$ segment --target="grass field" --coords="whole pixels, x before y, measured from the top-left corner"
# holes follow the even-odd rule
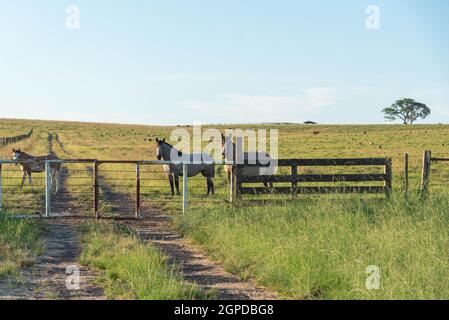
[[[6,276],[18,276],[18,271],[20,268],[32,265],[42,248],[40,237],[42,235],[43,229],[40,225],[33,221],[29,220],[23,220],[13,219],[7,215],[0,213],[0,278]]]
[[[163,300],[186,299],[199,299],[207,297],[193,285],[183,282],[177,270],[171,267],[167,266],[165,257],[156,250],[138,240],[129,230],[118,224],[104,222],[102,223],[84,223],[81,227],[81,236],[83,248],[79,262],[85,265],[89,265],[101,270],[101,275],[98,281],[105,289],[106,297],[111,299],[140,299]]]
[[[321,201],[306,200],[301,202],[246,207],[196,208],[187,215],[179,217],[177,221],[179,227],[185,234],[204,246],[211,255],[224,262],[227,269],[243,278],[253,278],[259,283],[277,290],[287,297],[299,299],[308,298],[341,299],[449,299],[449,230],[449,218],[447,211],[449,200],[448,196],[424,201],[417,197],[406,201],[401,197],[388,200],[367,200],[354,197],[347,200]],[[366,268],[372,265],[379,267],[381,272],[381,290],[367,290],[365,283],[367,277]]]
[[[327,298],[336,299],[359,298],[391,299],[396,298],[448,298],[448,220],[447,216],[449,165],[441,164],[432,165],[430,198],[425,201],[417,197],[423,149],[432,150],[434,156],[449,157],[449,125],[334,125],[259,125],[251,128],[275,128],[279,130],[279,158],[358,157],[393,157],[393,197],[388,201],[384,197],[352,196],[329,196],[268,199],[268,202],[245,201],[232,206],[227,204],[227,182],[221,170],[215,179],[220,194],[210,199],[203,198],[205,183],[201,180],[189,184],[193,189],[188,215],[177,218],[177,224],[181,231],[201,244],[216,258],[222,261],[229,270],[244,278],[253,278],[259,283],[279,291],[287,298]],[[33,154],[41,154],[52,150],[62,158],[130,159],[155,160],[155,137],[168,137],[175,127],[142,126],[18,120],[0,120],[0,131],[3,136],[26,132],[33,126],[34,130],[32,137],[13,146]],[[167,196],[170,188],[160,169],[145,168],[143,175],[150,180],[144,183],[144,200],[153,205],[160,206],[178,215],[181,199]],[[101,191],[103,195],[132,195],[134,168],[111,165],[104,169],[103,180],[122,178],[121,185],[111,183]],[[34,185],[19,193],[16,180],[6,180],[4,199],[29,197],[35,204],[42,201],[41,187]],[[377,265],[381,271],[382,289],[368,291],[365,286],[365,268],[370,265]],[[402,194],[404,153],[410,154],[410,193],[407,203]],[[85,180],[80,179],[69,167],[65,185],[75,185],[78,178],[91,189],[89,171],[85,166],[81,168]],[[73,202],[90,203],[90,194],[75,195],[76,186],[69,190]],[[16,177],[21,174],[16,167],[4,165],[4,176]],[[12,145],[0,149],[0,158],[10,158]],[[111,288],[111,295],[122,296],[121,289]],[[103,210],[110,211],[114,205],[105,202]],[[108,243],[110,235],[95,241]],[[216,126],[223,130],[230,126]],[[43,177],[37,175],[37,181]],[[126,259],[117,263],[126,263]],[[300,168],[300,173],[307,169]]]

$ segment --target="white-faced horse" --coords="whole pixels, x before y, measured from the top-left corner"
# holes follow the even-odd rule
[[[35,156],[28,154],[24,152],[19,149],[13,149],[13,153],[12,158],[17,161],[16,165],[20,165],[22,169],[22,175],[21,190],[28,175],[30,186],[32,183],[32,173],[39,173],[45,171],[45,160],[56,160],[60,159],[54,154],[50,154],[43,156]],[[61,167],[61,163],[50,163],[51,183],[52,186],[55,185],[55,194],[58,190],[59,182],[58,174]]]
[[[222,133],[222,154],[226,162],[238,162],[237,159],[243,163],[237,163],[242,165],[237,172],[237,176],[269,176],[275,174],[275,167],[273,164],[273,160],[267,152],[245,152],[241,155],[236,155],[237,150],[236,145],[233,143],[231,135],[225,137]],[[233,165],[225,165],[225,170],[228,176],[228,181],[230,182],[233,171]],[[263,183],[265,187],[273,187],[273,183],[265,180]],[[252,160],[254,164],[250,166],[244,164],[252,164]],[[262,165],[253,165],[259,163]]]
[[[206,178],[207,184],[207,195],[214,194],[214,185],[212,179],[215,174],[215,167],[213,163],[213,158],[209,155],[205,153],[197,154],[184,154],[165,141],[165,139],[161,140],[156,138],[157,145],[156,148],[156,155],[158,160],[171,161],[176,160],[177,162],[196,162],[200,161],[205,163],[193,164],[187,166],[187,176],[192,177],[197,175],[200,173]],[[166,165],[162,165],[169,179],[171,190],[171,195],[174,195],[174,185],[175,185],[177,194],[179,195],[179,176],[183,176],[183,165],[180,163]]]

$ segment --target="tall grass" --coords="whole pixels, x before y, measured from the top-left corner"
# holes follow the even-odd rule
[[[108,222],[83,223],[80,228],[83,247],[80,259],[81,264],[96,267],[102,272],[98,280],[105,289],[106,296],[111,299],[138,299],[161,300],[186,299],[200,299],[206,297],[196,286],[183,282],[177,270],[167,265],[166,257],[153,247],[142,242],[129,230],[120,224]]]
[[[18,275],[18,268],[29,266],[33,264],[36,258],[42,250],[42,244],[40,239],[43,229],[36,221],[32,220],[14,219],[4,213],[0,213],[0,278],[5,276]]]
[[[210,254],[223,261],[228,270],[245,278],[253,278],[261,284],[277,290],[289,298],[337,299],[449,299],[449,216],[447,212],[449,197],[435,198],[423,202],[418,198],[410,198],[406,202],[399,196],[390,200],[365,200],[358,198],[319,201],[307,200],[279,205],[246,207],[237,208],[233,207],[221,208],[212,207],[195,210],[177,220],[179,228],[204,246]],[[381,288],[377,290],[367,290],[366,285],[366,268],[372,264],[380,268]]]

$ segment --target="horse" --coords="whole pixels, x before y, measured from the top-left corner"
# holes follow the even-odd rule
[[[237,171],[237,176],[267,176],[275,174],[275,168],[272,164],[273,160],[268,153],[264,152],[243,152],[243,159],[242,167]],[[222,156],[226,162],[236,162],[236,145],[233,143],[231,135],[227,136],[222,134]],[[234,165],[230,164],[225,164],[224,168],[227,174],[229,183],[231,182],[231,177],[234,173],[233,171]],[[260,163],[263,163],[259,166],[255,165],[247,166],[243,165],[249,163],[249,160],[255,160]],[[268,181],[268,179],[262,183],[266,187],[273,188],[273,183]],[[271,166],[264,166],[265,163]]]
[[[213,163],[213,159],[208,153],[194,154],[184,154],[165,141],[165,139],[161,140],[156,137],[156,155],[158,160],[172,161],[172,155],[176,155],[179,157],[175,161],[184,162],[192,162],[196,159],[200,159],[205,163],[195,164],[191,164],[187,166],[187,176],[190,177],[196,176],[200,173],[206,178],[207,184],[207,194],[209,195],[214,194],[214,184],[212,179],[215,175],[215,167]],[[173,163],[168,165],[163,165],[164,170],[169,179],[172,197],[174,194],[174,184],[176,188],[177,195],[180,195],[179,188],[179,176],[183,176],[183,165],[180,163]]]
[[[45,171],[45,160],[57,160],[59,159],[55,154],[51,153],[47,155],[43,156],[34,156],[24,152],[19,149],[13,149],[12,159],[19,162],[15,164],[21,166],[23,174],[20,189],[22,189],[25,182],[27,175],[29,178],[29,184],[32,185],[32,173],[39,173]],[[61,167],[61,163],[56,163],[52,162],[48,165],[50,165],[51,182],[51,186],[55,185],[55,189],[54,193],[58,193],[59,183],[59,179],[58,175]]]

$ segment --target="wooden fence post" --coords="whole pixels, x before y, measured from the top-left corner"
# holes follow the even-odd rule
[[[385,167],[384,172],[386,176],[384,184],[385,190],[388,197],[391,195],[392,187],[392,160],[391,158],[387,158],[385,163]]]
[[[94,160],[93,173],[94,184],[93,186],[94,206],[94,212],[96,219],[99,219],[100,218],[99,207],[99,194],[98,175],[98,162]]]
[[[230,170],[231,170],[229,177],[230,179],[230,192],[229,197],[230,195],[229,201],[230,203],[234,203],[235,197],[235,168],[233,164]]]
[[[291,184],[292,190],[292,194],[294,195],[296,194],[297,186],[297,177],[298,169],[297,165],[292,165],[291,168],[291,172],[292,178],[293,180]]]
[[[408,153],[405,153],[404,158],[404,193],[406,197],[408,193],[409,181],[409,176],[408,172],[409,168],[409,157]]]
[[[183,164],[183,203],[182,212],[184,215],[187,211],[188,205],[188,186],[187,182],[188,178],[188,166],[187,164]]]
[[[51,208],[51,180],[50,163],[47,161],[45,161],[45,215],[47,218],[50,214]]]
[[[138,218],[140,217],[140,164],[138,161],[136,164],[136,198],[135,213],[135,217]]]
[[[430,170],[431,155],[431,151],[427,150],[425,150],[423,156],[423,164],[422,168],[421,185],[421,191],[422,195],[426,196],[428,194],[429,190]]]
[[[239,178],[241,169],[240,165],[236,164],[234,168],[235,170],[234,180],[235,194],[236,198],[240,198],[241,196],[241,192],[242,184]]]
[[[0,163],[0,211],[2,211],[2,200],[3,196],[2,183],[2,163]]]

